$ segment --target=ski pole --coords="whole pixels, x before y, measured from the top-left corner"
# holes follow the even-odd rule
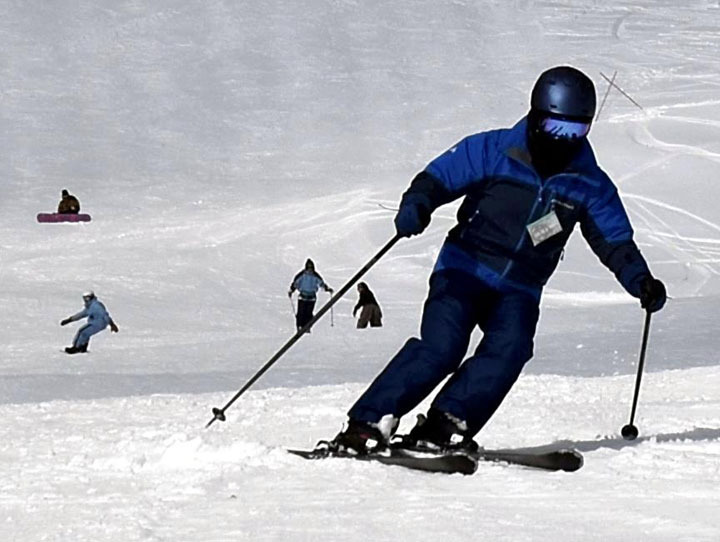
[[[314,323],[318,320],[351,288],[353,284],[373,266],[401,237],[396,234],[393,238],[348,281],[321,309],[278,350],[237,392],[222,408],[212,407],[213,418],[204,426],[207,428],[217,420],[226,421],[225,411],[246,391],[288,350],[297,342]]]
[[[638,367],[631,413],[629,424],[622,427],[621,432],[622,437],[626,440],[634,440],[638,435],[638,428],[633,424],[634,420],[639,393],[648,339],[651,317],[651,312],[647,310],[646,314]]]
[[[289,296],[289,301],[291,305],[292,312],[295,319],[297,319],[297,311],[294,303],[291,296]],[[295,325],[294,327],[296,327]]]

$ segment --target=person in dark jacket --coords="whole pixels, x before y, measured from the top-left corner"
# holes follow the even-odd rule
[[[332,295],[333,289],[329,287],[315,269],[314,263],[309,257],[306,261],[304,269],[297,274],[292,281],[289,290],[288,295],[290,298],[295,290],[299,291],[298,306],[296,316],[296,327],[298,331],[304,327],[313,317],[313,313],[316,300],[317,292],[321,287]]]
[[[403,196],[395,220],[396,233],[405,238],[425,231],[435,208],[462,197],[457,226],[450,230],[431,274],[428,296],[424,306],[419,338],[410,338],[348,412],[349,423],[333,442],[334,447],[357,455],[386,446],[401,417],[417,406],[444,378],[451,376],[433,399],[429,410],[403,440],[407,445],[430,449],[478,449],[473,438],[497,410],[532,355],[542,289],[560,261],[566,242],[577,223],[591,249],[630,295],[640,299],[641,307],[650,312],[661,310],[667,298],[664,284],[653,276],[633,239],[633,231],[615,186],[597,163],[587,137],[597,107],[593,82],[577,69],[563,65],[543,72],[532,89],[529,113],[513,127],[470,135],[436,158],[416,176]],[[477,325],[484,334],[475,351],[463,362],[473,330]]]
[[[360,310],[360,316],[357,322],[357,328],[362,329],[367,327],[369,323],[371,327],[382,327],[382,312],[373,293],[369,288],[365,282],[360,282],[357,287],[359,295],[358,301],[353,310],[353,317],[355,317],[358,310]]]
[[[64,326],[72,322],[87,318],[87,323],[78,329],[73,342],[72,346],[64,348],[67,354],[86,353],[89,343],[90,337],[105,329],[109,325],[112,332],[118,333],[119,329],[109,314],[103,303],[100,302],[92,291],[87,291],[83,296],[84,308],[79,312],[61,321],[59,325]]]
[[[58,210],[56,211],[60,214],[78,214],[80,211],[80,204],[77,198],[69,193],[67,189],[63,189],[61,193],[62,198],[58,205]]]

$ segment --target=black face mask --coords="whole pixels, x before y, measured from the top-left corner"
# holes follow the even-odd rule
[[[532,111],[528,115],[528,145],[533,165],[543,179],[564,171],[581,150],[585,139],[585,135],[589,129],[589,121],[583,123],[570,121],[570,124],[577,124],[582,128],[583,124],[587,126],[587,130],[580,130],[585,134],[578,137],[567,137],[559,136],[555,133],[548,133],[542,126],[543,114]]]

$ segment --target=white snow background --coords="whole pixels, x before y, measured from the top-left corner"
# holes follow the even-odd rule
[[[718,343],[720,276],[720,8],[715,0],[396,0],[230,1],[2,0],[0,8],[0,527],[2,541],[576,541],[720,541],[720,357]],[[636,421],[641,437],[628,443],[618,433],[629,420],[644,315],[637,301],[625,294],[576,232],[544,297],[534,359],[478,440],[483,447],[573,446],[585,454],[585,466],[577,473],[550,473],[484,463],[473,477],[434,475],[352,461],[308,462],[283,452],[285,447],[309,447],[341,430],[347,408],[408,337],[416,334],[429,274],[443,237],[454,222],[454,205],[439,209],[425,235],[400,242],[364,276],[385,312],[385,328],[357,330],[350,312],[358,296],[354,288],[253,387],[227,411],[228,420],[205,429],[213,406],[222,406],[294,333],[288,283],[309,256],[336,291],[393,236],[393,208],[414,175],[430,160],[469,133],[513,124],[527,111],[530,88],[541,71],[558,63],[578,66],[594,79],[603,108],[590,135],[600,162],[619,186],[643,252],[673,298],[653,319]],[[121,328],[95,336],[86,355],[64,355],[78,324],[60,328],[59,320],[80,310],[82,290],[93,288]],[[54,211],[63,188],[77,195],[93,221],[87,224],[37,224],[35,213]],[[612,78],[636,105],[603,78]]]

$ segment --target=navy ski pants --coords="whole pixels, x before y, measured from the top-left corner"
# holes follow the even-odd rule
[[[301,297],[298,301],[298,307],[296,317],[296,326],[298,330],[305,326],[313,317],[314,308],[316,303],[316,299],[302,299]]]
[[[449,413],[467,423],[470,435],[477,433],[495,412],[517,379],[525,363],[532,357],[534,336],[539,315],[539,300],[527,293],[519,291],[501,292],[490,287],[476,277],[459,271],[445,270],[431,275],[429,294],[424,306],[420,338],[410,338],[348,412],[350,419],[375,423],[388,413],[400,418],[414,408],[439,385],[446,376],[452,375],[433,400],[431,407]],[[483,336],[474,353],[463,362],[475,325],[481,329]]]

